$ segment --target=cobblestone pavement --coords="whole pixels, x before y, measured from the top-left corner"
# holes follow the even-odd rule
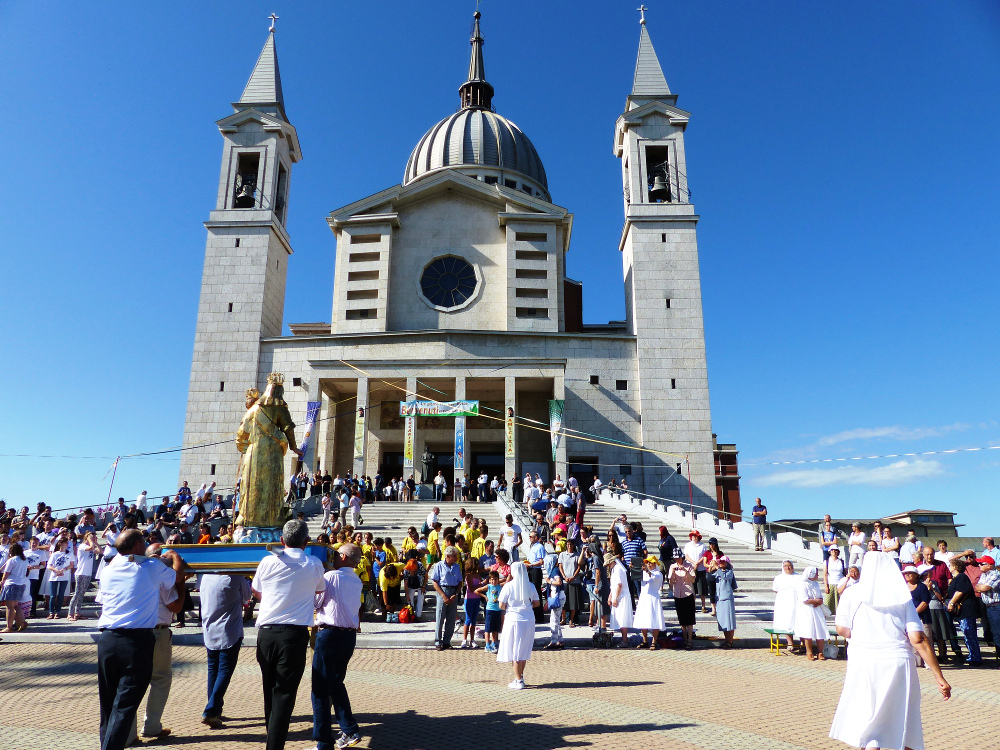
[[[765,651],[602,651],[587,649],[536,653],[526,667],[527,691],[508,691],[511,670],[483,652],[367,649],[356,652],[347,677],[352,703],[366,739],[362,746],[384,750],[454,750],[462,746],[546,750],[559,748],[646,749],[697,747],[782,750],[846,747],[826,737],[842,687],[844,661],[808,662],[797,656],[775,657]],[[97,747],[96,646],[13,644],[0,647],[0,749],[91,750]],[[198,722],[205,700],[206,667],[203,648],[175,647],[173,684],[163,723],[174,731],[169,740],[145,744],[150,748],[242,750],[264,746],[259,672],[252,649],[245,649],[226,702],[227,728],[212,731]],[[1000,669],[947,669],[955,691],[951,702],[942,702],[928,670],[920,670],[926,748],[981,746],[992,737],[991,720],[1000,706]],[[308,670],[300,687],[288,747],[293,750],[312,748]]]

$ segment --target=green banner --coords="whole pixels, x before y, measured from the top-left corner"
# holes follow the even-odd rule
[[[565,400],[549,400],[550,433],[552,452],[552,460],[556,462],[558,449],[562,435],[564,410]]]
[[[479,401],[464,401],[437,402],[433,401],[412,401],[400,402],[400,416],[404,417],[423,416],[436,416],[441,417],[456,416],[479,416]]]

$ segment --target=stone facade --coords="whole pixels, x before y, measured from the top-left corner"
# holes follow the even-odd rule
[[[292,128],[282,118],[283,107],[265,112],[246,108],[219,124],[226,141],[218,205],[210,222],[184,446],[223,442],[186,452],[180,475],[197,485],[214,463],[220,486],[230,486],[239,458],[230,440],[243,412],[243,389],[263,385],[272,370],[285,374],[285,396],[294,419],[302,421],[309,401],[322,403],[311,469],[421,478],[419,456],[426,443],[451,485],[464,474],[523,475],[527,468],[551,478],[573,474],[587,488],[597,472],[604,481],[624,476],[633,490],[714,507],[715,479],[694,208],[688,200],[683,135],[689,115],[676,107],[643,26],[635,85],[616,127],[615,154],[622,159],[626,217],[620,247],[626,293],[626,321],[567,330],[566,265],[574,217],[549,200],[543,170],[535,155],[523,174],[503,162],[503,153],[468,143],[448,156],[450,134],[440,145],[433,128],[413,152],[405,182],[332,212],[327,219],[337,243],[331,323],[292,325],[293,336],[282,335],[285,265],[291,252],[280,207],[232,208],[234,161],[249,148],[259,150],[261,197],[275,195],[278,166],[285,168],[284,191],[299,148]],[[464,418],[466,464],[461,470],[452,465],[457,419],[416,418],[413,470],[402,466],[403,428],[398,402],[412,400],[479,400],[481,416]],[[426,296],[419,282],[427,267],[441,257],[461,258],[475,270],[475,290],[451,307],[440,307]],[[462,106],[493,96],[483,78],[478,15],[472,44],[479,71]],[[548,410],[550,399],[565,400],[564,434],[553,456]],[[513,456],[505,455],[505,412],[517,414]],[[662,171],[669,190],[650,195],[651,178]],[[359,406],[366,411],[365,431],[359,444],[354,438]],[[515,143],[531,145],[518,129]],[[290,453],[288,471],[297,468]]]

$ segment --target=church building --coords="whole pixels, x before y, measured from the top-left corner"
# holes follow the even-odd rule
[[[217,123],[224,143],[217,202],[206,223],[208,235],[185,426],[181,479],[233,487],[240,457],[231,439],[245,412],[245,391],[253,386],[263,391],[269,372],[280,372],[300,443],[308,432],[306,469],[422,479],[421,457],[426,447],[451,486],[465,475],[512,476],[539,473],[546,482],[573,474],[583,487],[623,477],[634,491],[715,507],[716,485],[696,233],[698,217],[689,198],[684,142],[689,113],[676,107],[643,18],[633,82],[622,113],[608,112],[608,131],[623,174],[624,222],[619,244],[604,253],[609,278],[620,259],[626,302],[623,320],[600,324],[583,323],[581,284],[566,275],[574,215],[550,193],[542,158],[520,127],[498,113],[485,71],[479,12],[475,13],[468,78],[459,88],[459,108],[431,126],[414,146],[399,183],[333,211],[326,218],[336,243],[330,323],[291,323],[285,336],[283,316],[287,268],[295,259],[286,225],[292,169],[303,157],[296,129],[285,112],[273,27],[234,112]],[[297,458],[289,450],[287,472],[294,470]]]

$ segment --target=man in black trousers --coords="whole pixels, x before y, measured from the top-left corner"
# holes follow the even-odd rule
[[[265,721],[267,728],[266,750],[283,750],[299,684],[305,667],[309,637],[308,628],[314,622],[315,594],[325,593],[324,569],[319,559],[306,554],[305,548],[308,542],[308,528],[304,520],[287,521],[282,530],[283,549],[265,557],[258,566],[252,585],[252,593],[261,603],[258,617],[257,658],[262,673]]]
[[[183,562],[174,552],[166,552],[162,557],[170,562],[171,568],[144,556],[146,546],[140,531],[130,528],[119,536],[116,543],[117,555],[106,566],[101,576],[100,601],[103,607],[99,621],[98,666],[101,750],[125,750],[139,705],[149,685],[153,669],[154,629],[157,624],[159,603],[163,602],[170,611],[177,613],[183,604],[184,581]]]

